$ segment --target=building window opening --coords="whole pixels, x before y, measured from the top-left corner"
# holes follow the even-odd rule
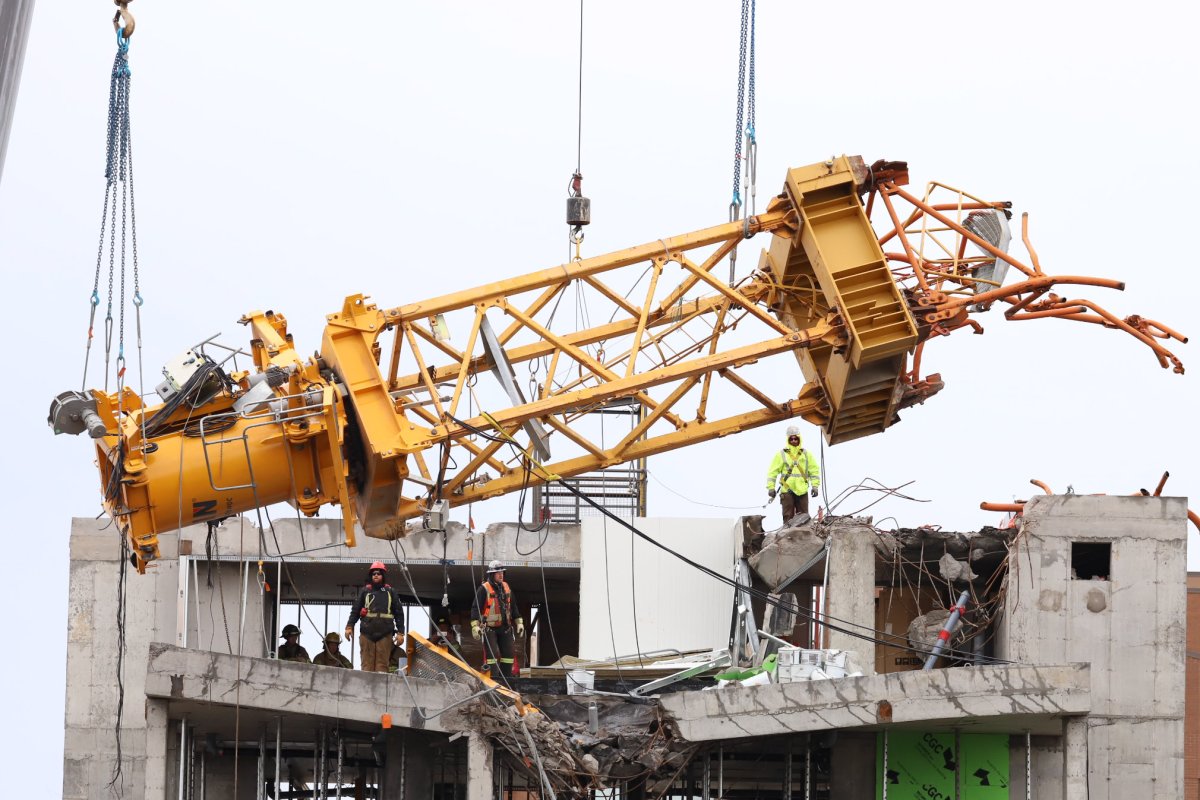
[[[1073,542],[1071,556],[1072,578],[1080,580],[1109,580],[1111,563],[1111,542]]]

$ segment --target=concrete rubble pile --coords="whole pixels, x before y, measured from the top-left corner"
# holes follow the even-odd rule
[[[586,797],[591,790],[604,790],[619,782],[644,779],[648,798],[658,796],[670,786],[690,760],[698,745],[684,741],[665,717],[657,703],[593,697],[583,701],[555,696],[527,698],[537,704],[542,713],[527,714],[524,719],[547,776],[559,796]],[[515,708],[482,702],[477,706],[476,727],[509,757],[514,766],[535,783],[539,782],[537,765],[531,757],[521,720]],[[596,723],[594,730],[588,716],[592,714]]]

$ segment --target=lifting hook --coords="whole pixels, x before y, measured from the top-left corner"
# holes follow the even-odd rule
[[[122,34],[123,38],[127,40],[132,36],[135,28],[135,19],[128,9],[128,4],[133,0],[114,0],[114,4],[119,8],[113,19],[113,24],[114,30]]]

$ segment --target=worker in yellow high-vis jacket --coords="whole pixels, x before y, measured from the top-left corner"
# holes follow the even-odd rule
[[[787,445],[774,454],[767,476],[767,487],[770,500],[775,498],[777,491],[777,482],[782,508],[783,525],[787,525],[794,515],[808,512],[809,495],[817,498],[820,481],[820,471],[817,459],[802,447],[799,427],[791,426],[787,428]]]

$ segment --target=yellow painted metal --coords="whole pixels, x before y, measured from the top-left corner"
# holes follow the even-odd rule
[[[112,435],[98,441],[105,504],[133,545],[140,569],[157,555],[158,532],[283,501],[310,515],[326,504],[341,505],[349,544],[357,526],[373,537],[394,538],[437,497],[457,506],[516,492],[553,475],[569,477],[797,417],[820,426],[832,444],[882,431],[895,421],[897,408],[921,401],[941,388],[936,375],[922,381],[907,354],[937,326],[966,325],[966,299],[932,291],[927,283],[907,289],[889,266],[860,198],[872,173],[856,158],[840,157],[788,171],[782,192],[757,216],[405,305],[382,309],[361,293],[346,298],[339,312],[328,315],[319,356],[301,360],[281,314],[248,313],[255,367],[270,376],[271,396],[237,413],[232,404],[249,396],[251,375],[233,375],[236,386],[197,408],[180,408],[165,422],[128,390],[122,397],[95,392],[98,412]],[[638,423],[611,442],[587,430],[581,421],[592,410],[630,400],[640,404]],[[748,235],[770,235],[756,271],[730,287],[715,271]],[[569,330],[552,323],[558,302],[583,295],[606,306],[603,321]],[[511,379],[482,409],[475,390],[479,375],[527,367],[529,388],[525,393]],[[569,450],[538,463],[529,439],[532,422]],[[892,183],[903,167],[883,163],[872,184],[905,197]],[[788,355],[798,360],[804,380],[776,380]],[[1037,273],[1018,291],[1043,292],[1056,280]],[[482,350],[485,337],[504,351],[497,365]],[[918,258],[902,231],[898,235],[907,259]],[[149,442],[142,440],[143,418],[155,420]],[[920,328],[909,306],[922,308]]]
[[[789,170],[784,191],[800,218],[792,236],[778,236],[760,258],[760,269],[774,276],[780,287],[778,308],[781,319],[793,328],[809,326],[820,314],[836,309],[845,325],[850,346],[841,354],[826,346],[795,351],[806,378],[821,385],[833,410],[825,429],[832,444],[882,431],[894,420],[906,354],[920,341],[917,326],[895,281],[858,195],[867,172],[861,161],[842,156],[823,163]]]

